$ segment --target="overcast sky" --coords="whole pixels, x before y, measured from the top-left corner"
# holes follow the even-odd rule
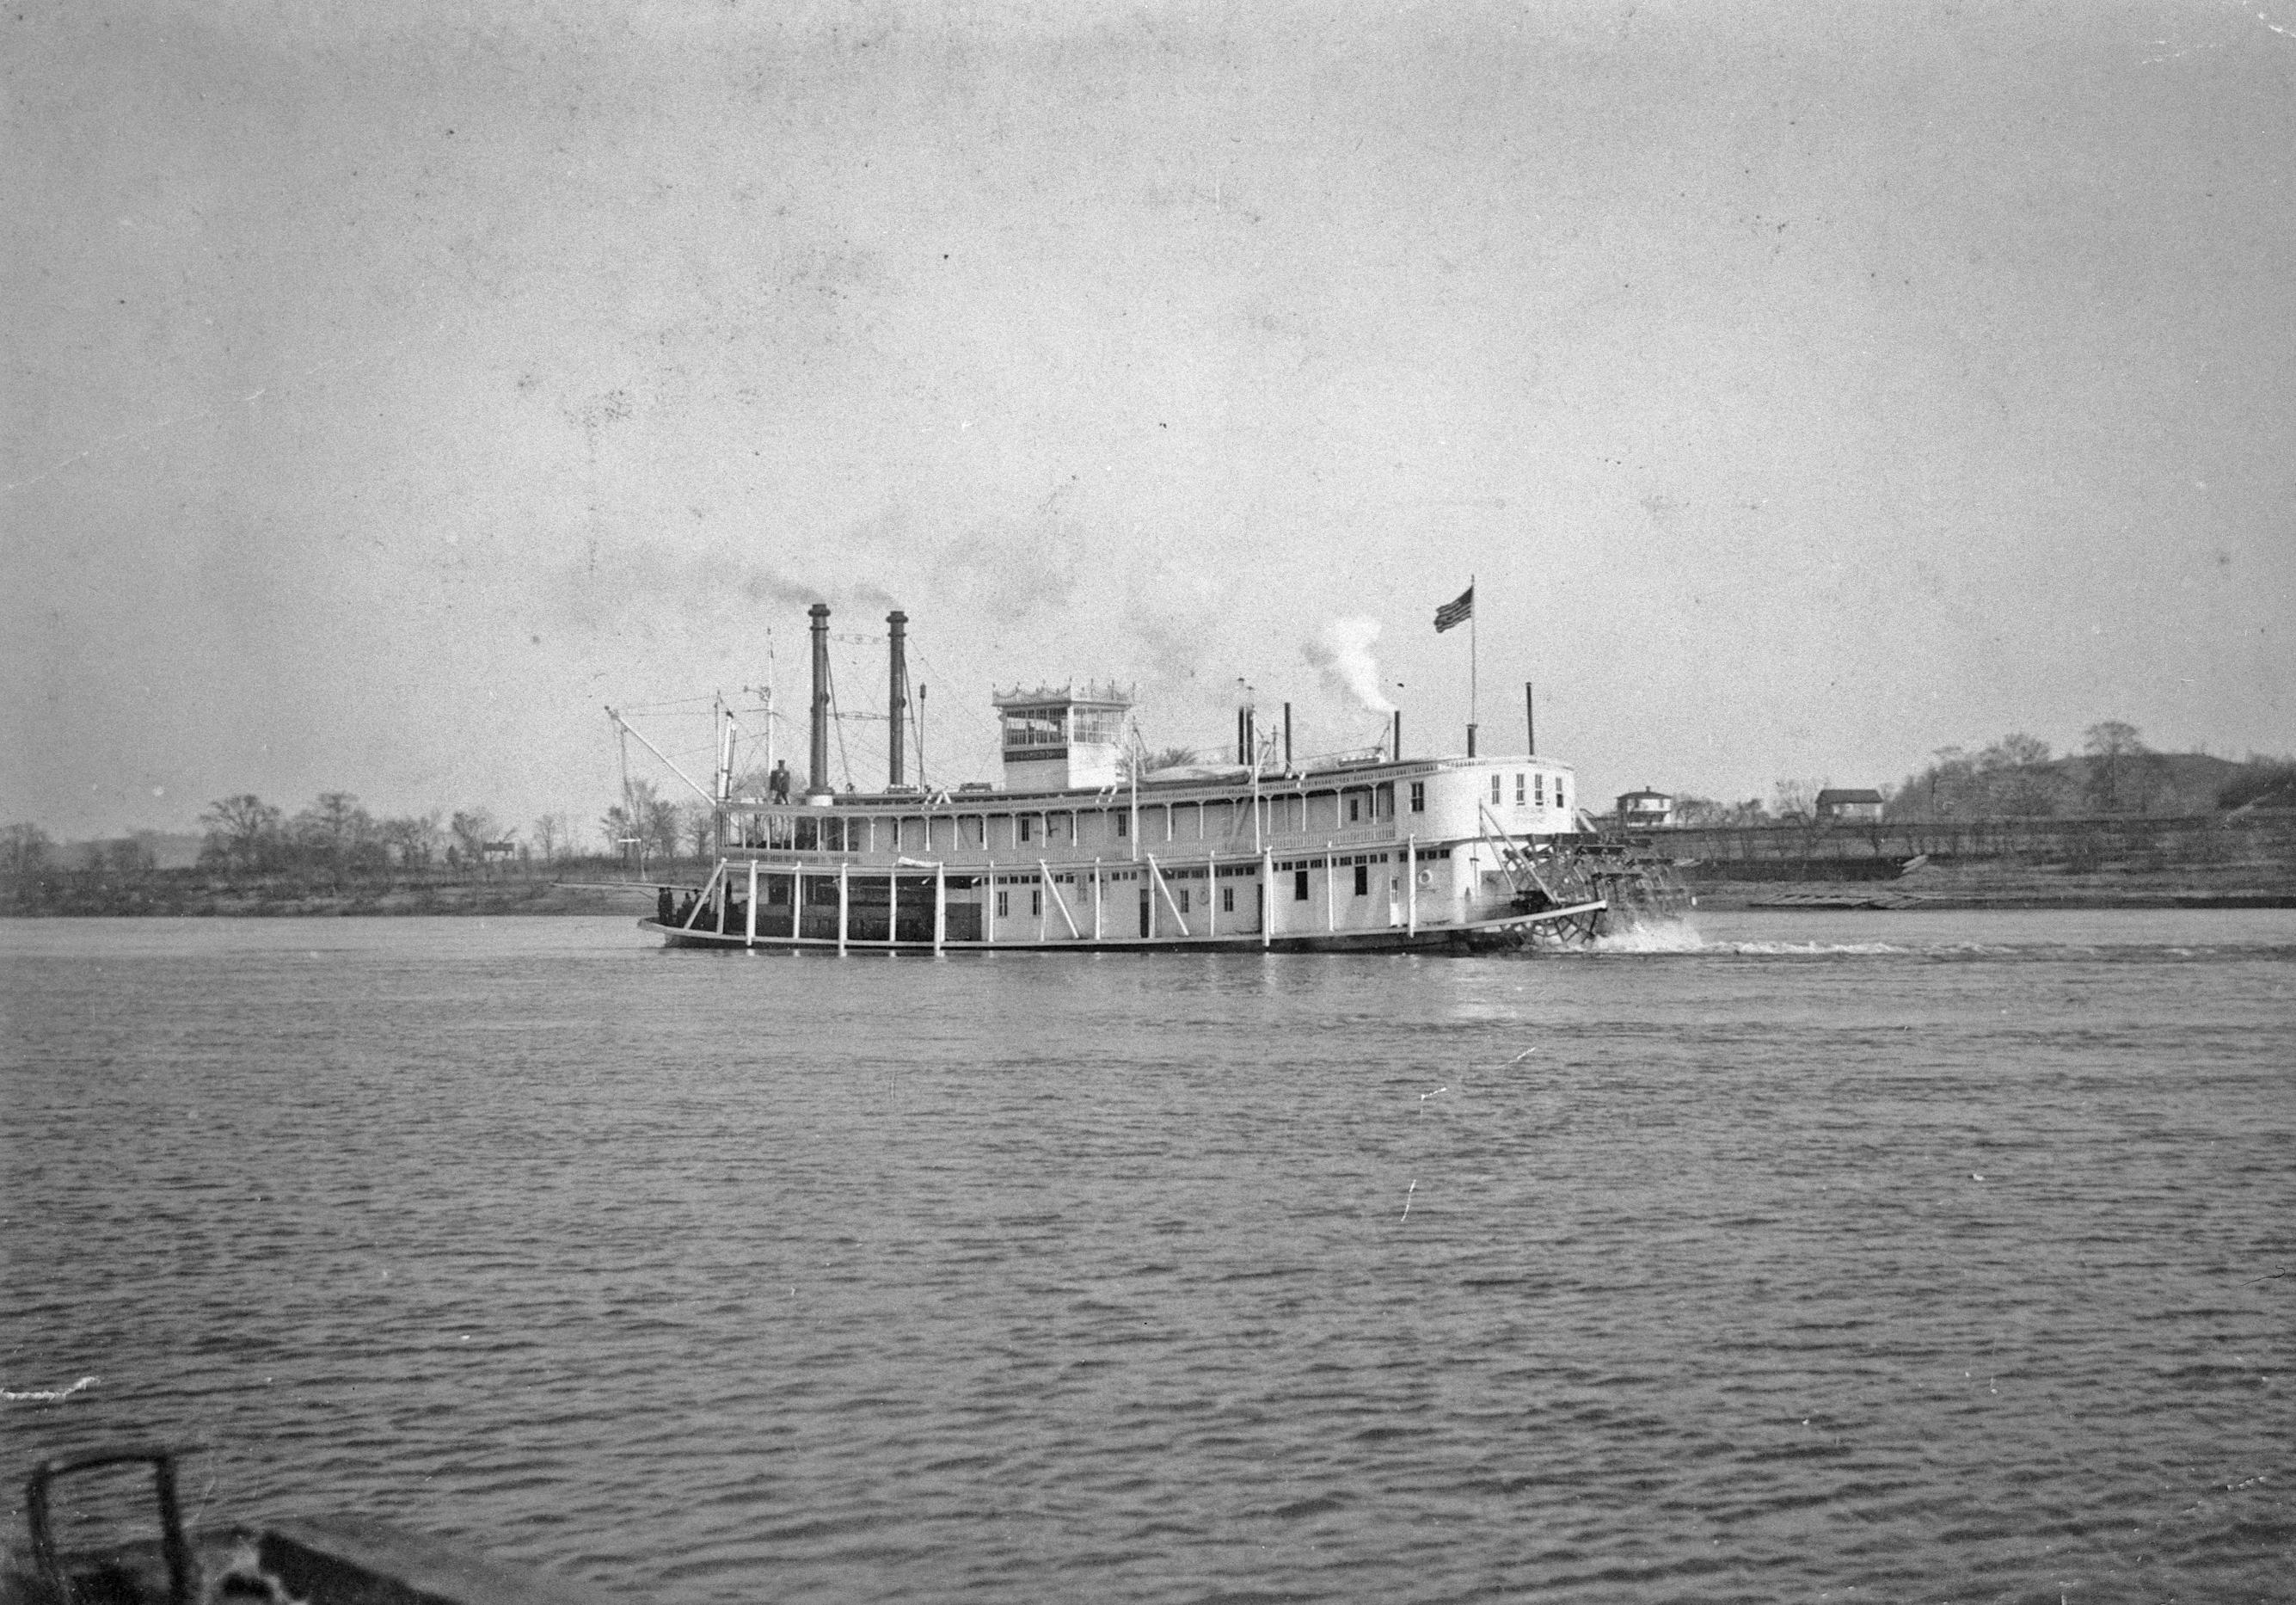
[[[290,808],[342,788],[380,813],[484,805],[512,824],[558,809],[587,825],[615,795],[615,750],[603,711],[776,681],[802,709],[806,603],[828,600],[841,634],[880,634],[888,605],[909,612],[935,780],[990,772],[990,683],[1090,675],[1137,682],[1153,744],[1226,742],[1239,679],[1296,707],[1303,751],[1366,743],[1379,722],[1315,669],[1308,648],[1332,621],[1366,618],[1412,753],[1464,743],[1468,632],[1432,633],[1432,611],[1476,577],[1485,750],[1520,750],[1522,681],[1539,682],[1541,750],[1577,765],[1589,797],[1644,783],[1736,798],[1786,778],[1892,782],[1939,746],[2028,730],[2065,749],[2095,720],[2128,720],[2161,748],[2296,748],[2296,5],[2250,4],[1157,6],[237,4],[22,1],[6,12],[0,631],[7,697],[0,814],[70,835],[190,825],[212,798],[250,790]],[[882,705],[879,648],[838,644],[840,705]],[[701,725],[664,711],[636,721],[676,753],[707,744]],[[878,781],[882,724],[849,733],[856,777]]]

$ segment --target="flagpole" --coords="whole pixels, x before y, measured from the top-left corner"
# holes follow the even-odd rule
[[[1468,728],[1468,756],[1474,757],[1476,750],[1478,681],[1478,641],[1474,600],[1476,577],[1471,572],[1469,620],[1471,633],[1471,680],[1470,719]]]

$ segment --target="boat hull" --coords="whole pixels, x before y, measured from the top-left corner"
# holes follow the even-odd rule
[[[873,941],[760,936],[751,941],[742,933],[685,928],[649,918],[639,920],[640,927],[660,936],[667,947],[742,951],[949,954],[1084,951],[1361,952],[1398,951],[1480,952],[1582,945],[1600,934],[1607,904],[1595,901],[1465,925],[1294,934],[1188,936],[1168,935],[1138,939],[1082,938],[986,942]]]

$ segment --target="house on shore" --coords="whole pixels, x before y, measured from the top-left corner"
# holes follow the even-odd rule
[[[1616,818],[1620,827],[1628,829],[1666,826],[1673,822],[1675,798],[1670,794],[1645,788],[1620,794],[1615,801]]]
[[[1815,817],[1819,823],[1853,823],[1881,820],[1885,801],[1878,791],[1868,788],[1825,788],[1818,793],[1815,804]]]

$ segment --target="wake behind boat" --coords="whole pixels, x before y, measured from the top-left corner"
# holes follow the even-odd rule
[[[716,797],[718,860],[704,887],[642,923],[676,948],[930,951],[1007,950],[1463,951],[1582,944],[1635,918],[1676,912],[1689,901],[1668,863],[1596,835],[1574,807],[1578,787],[1571,766],[1538,756],[1400,759],[1397,741],[1365,757],[1298,766],[1239,709],[1236,762],[1143,774],[1128,737],[1132,696],[1114,686],[1071,683],[999,692],[1003,784],[927,791],[903,781],[904,614],[891,613],[891,744],[887,789],[869,795],[830,788],[827,605],[811,607],[813,682],[809,780],[800,799],[789,796],[778,778],[766,797],[732,795],[730,755],[722,746]]]

